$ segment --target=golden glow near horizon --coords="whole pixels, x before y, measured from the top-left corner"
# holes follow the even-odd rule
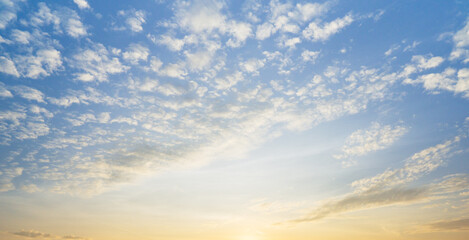
[[[379,240],[469,240],[469,1],[425,1],[261,0],[224,1],[220,0],[166,0],[124,1],[73,0],[63,1],[0,0],[0,240],[271,240],[342,239]]]

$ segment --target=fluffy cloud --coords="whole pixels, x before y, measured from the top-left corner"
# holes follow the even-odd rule
[[[469,49],[467,48],[469,45],[469,20],[468,18],[464,27],[453,35],[454,48],[453,49],[450,56],[450,60],[455,60],[460,59],[462,58],[464,63],[465,63],[469,62]]]
[[[36,79],[40,77],[45,77],[50,75],[54,72],[60,69],[62,65],[62,59],[61,54],[58,50],[51,48],[47,49],[40,49],[34,54],[29,55],[19,56],[14,59],[18,70],[23,76],[31,78]]]
[[[83,71],[75,74],[76,80],[88,82],[91,81],[108,81],[108,75],[121,73],[126,71],[130,68],[120,63],[118,58],[114,56],[101,44],[95,44],[90,48],[82,50],[70,59],[70,65]],[[129,54],[128,59],[132,58],[134,56]]]
[[[246,40],[246,39],[252,35],[251,25],[247,23],[239,22],[240,23],[233,21],[228,24],[228,31],[233,37],[228,40],[226,44],[231,47],[238,47],[242,45]]]
[[[167,34],[163,35],[159,38],[156,38],[156,37],[152,35],[148,35],[148,36],[154,43],[163,45],[167,46],[169,50],[174,51],[178,51],[182,50],[183,46],[185,45],[187,41],[190,37],[187,36],[183,39],[178,39],[171,36]]]
[[[143,31],[143,25],[146,21],[146,15],[145,11],[141,10],[138,10],[133,9],[129,10],[122,10],[118,12],[118,15],[125,18],[125,27],[117,27],[113,29],[117,30],[121,30],[128,29],[133,32],[139,32]]]
[[[312,41],[325,41],[331,36],[337,33],[349,25],[355,20],[350,14],[340,18],[338,18],[333,21],[326,23],[320,24],[322,23],[312,22],[310,23],[307,28],[304,29],[302,33],[304,38],[308,39]]]
[[[12,89],[15,93],[17,95],[28,100],[33,100],[41,103],[45,103],[44,98],[44,94],[40,91],[30,87],[24,86],[14,86],[16,87],[12,87]]]
[[[227,35],[230,38],[226,41],[226,45],[230,47],[240,47],[252,33],[251,24],[228,19],[228,17],[221,12],[225,7],[224,2],[212,1],[190,1],[188,2],[178,2],[177,5],[176,19],[175,20],[178,26],[179,26],[187,32],[194,34],[203,39],[209,37],[210,35],[217,34]],[[173,48],[184,45],[181,42],[170,44]],[[184,42],[194,42],[193,36],[187,39],[185,36]]]
[[[1,10],[0,11],[0,29],[4,29],[9,23],[15,19],[16,19],[17,15],[16,14],[19,9],[19,6],[18,6],[20,2],[24,2],[24,0],[2,0],[4,1],[0,1]]]
[[[5,98],[13,97],[12,93],[7,89],[6,89],[4,84],[0,82],[0,97]]]
[[[419,76],[415,79],[408,78],[404,80],[403,84],[410,84],[414,85],[418,84],[422,84],[425,89],[433,93],[439,93],[439,90],[443,90],[453,92],[456,94],[463,94],[464,98],[469,98],[469,68],[463,68],[459,70],[452,68],[446,68],[440,73],[435,73],[423,74]]]
[[[76,38],[82,37],[87,35],[87,30],[81,21],[80,17],[78,15],[75,11],[68,8],[63,8],[58,11],[52,10],[44,3],[38,3],[39,8],[37,12],[31,17],[30,22],[32,26],[40,27],[50,25],[52,24],[55,30],[60,33],[64,31],[70,36]]]
[[[81,9],[90,9],[90,6],[86,0],[73,0],[76,5],[77,3],[77,6]]]
[[[249,73],[258,74],[258,70],[263,67],[264,67],[265,63],[263,60],[255,59],[250,59],[248,60],[239,64],[241,69],[245,72]]]
[[[305,22],[310,21],[311,19],[319,17],[326,13],[330,7],[330,3],[326,2],[322,4],[316,3],[311,3],[301,4],[299,3],[294,6],[290,3],[281,3],[278,1],[271,1],[269,8],[269,16],[268,20],[261,24],[257,26],[256,35],[256,39],[263,40],[278,32],[278,31],[286,33],[296,33],[300,31],[299,25],[301,25]]]
[[[12,75],[16,77],[18,77],[20,76],[14,63],[12,60],[6,57],[2,56],[0,56],[0,72],[1,72]]]
[[[207,32],[209,33],[216,30],[225,28],[225,23],[226,17],[219,11],[223,8],[223,4],[215,1],[193,1],[191,2],[185,2],[179,3],[179,9],[176,15],[178,24],[183,28],[191,32],[198,33]]]
[[[22,44],[29,44],[29,43],[32,38],[32,37],[30,33],[26,31],[22,31],[17,29],[14,29],[11,34],[11,39],[15,41]]]
[[[421,55],[417,55],[412,57],[412,62],[416,64],[417,66],[417,68],[425,70],[428,69],[434,68],[440,65],[444,60],[443,58],[438,56],[436,57],[430,57],[426,58],[426,57]]]
[[[304,50],[301,55],[303,60],[304,61],[306,62],[311,61],[313,64],[315,61],[318,57],[320,52],[318,51],[314,51]]]
[[[148,57],[149,53],[149,49],[139,44],[131,44],[126,51],[122,53],[123,59],[133,64],[137,64],[140,61],[146,61]]]

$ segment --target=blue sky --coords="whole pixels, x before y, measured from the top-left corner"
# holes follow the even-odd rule
[[[0,207],[4,239],[18,239],[22,237],[63,238],[77,232],[91,239],[118,239],[96,220],[96,229],[81,222],[79,226],[65,225],[59,216],[64,212],[81,219],[80,212],[101,212],[102,222],[112,218],[112,211],[123,217],[137,209],[148,207],[148,212],[162,208],[165,214],[152,220],[167,222],[168,240],[185,238],[169,230],[188,227],[193,220],[205,224],[207,214],[241,232],[227,231],[227,239],[263,239],[280,228],[294,239],[304,239],[302,227],[319,223],[344,224],[344,219],[360,217],[361,210],[378,209],[372,219],[392,218],[386,209],[397,208],[396,212],[414,211],[424,217],[401,220],[402,224],[378,221],[388,239],[425,237],[428,232],[449,233],[455,239],[462,239],[469,228],[468,188],[469,66],[469,4],[464,1],[204,1],[94,1],[88,0],[48,1],[0,0]],[[144,232],[148,240],[157,236],[157,230]],[[341,237],[325,230],[317,236]],[[208,230],[199,237],[220,236]],[[180,226],[172,222],[182,218],[187,221]],[[67,206],[54,211],[57,201]],[[135,235],[124,235],[120,239],[135,239]]]

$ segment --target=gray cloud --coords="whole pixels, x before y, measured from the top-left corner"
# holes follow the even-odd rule
[[[89,240],[89,238],[86,238],[78,236],[73,235],[57,236],[52,234],[40,232],[41,231],[31,230],[23,230],[16,232],[12,232],[11,234],[18,236],[36,239],[58,239],[77,240]]]
[[[429,192],[427,188],[413,188],[409,189],[401,188],[393,188],[381,191],[373,191],[349,195],[341,199],[328,202],[321,206],[306,217],[295,219],[289,222],[294,223],[308,222],[322,219],[335,214],[356,210],[373,208],[378,207],[399,204],[407,204],[423,200],[429,197]]]
[[[451,220],[441,221],[429,224],[424,227],[426,227],[432,230],[439,231],[469,231],[469,218],[465,218],[467,219]]]
[[[54,237],[51,234],[39,232],[40,231],[30,230],[22,230],[17,232],[11,233],[18,236],[20,236],[32,238],[49,238]]]

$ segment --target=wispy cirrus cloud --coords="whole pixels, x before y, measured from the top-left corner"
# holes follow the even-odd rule
[[[299,223],[316,221],[330,216],[353,211],[400,204],[410,204],[430,200],[441,192],[441,186],[454,186],[454,188],[448,188],[446,193],[450,193],[464,190],[465,188],[457,187],[461,184],[448,184],[448,181],[457,182],[453,176],[443,180],[440,184],[432,185],[426,185],[418,187],[409,187],[407,184],[433,171],[444,164],[445,160],[458,151],[455,149],[456,144],[460,142],[460,137],[458,136],[453,139],[445,142],[425,149],[413,155],[405,161],[404,166],[400,168],[387,170],[382,173],[370,178],[366,178],[355,181],[350,185],[354,188],[354,191],[346,195],[325,201],[310,213],[305,216],[289,221],[289,223]]]

